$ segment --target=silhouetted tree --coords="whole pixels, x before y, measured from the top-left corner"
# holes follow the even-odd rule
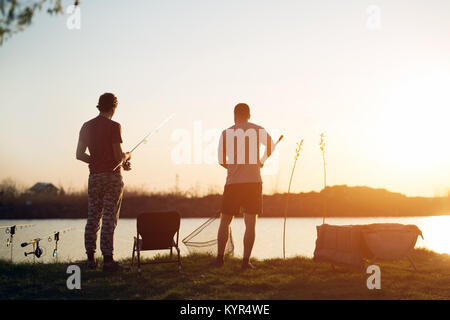
[[[24,1],[14,0],[0,0],[0,46],[8,38],[9,38],[14,34],[23,30],[32,23],[33,16],[37,11],[46,10],[48,14],[53,15],[62,14],[63,12],[62,0],[28,0]],[[74,4],[75,6],[79,5],[80,0],[74,0]]]

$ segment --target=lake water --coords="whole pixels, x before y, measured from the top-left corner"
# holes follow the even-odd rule
[[[61,235],[58,245],[58,260],[63,261],[85,259],[84,242],[84,228],[86,220],[82,219],[60,220],[52,219],[50,220],[0,220],[0,226],[19,224],[34,224],[34,227],[18,229],[14,238],[13,253],[13,261],[34,261],[32,256],[25,257],[23,252],[30,251],[31,245],[23,249],[19,244],[37,237],[43,237],[49,233],[69,227],[74,229]],[[425,239],[418,238],[416,247],[424,247],[440,253],[450,254],[450,215],[445,216],[419,217],[387,218],[328,218],[325,223],[337,225],[383,223],[416,224],[422,231]],[[312,257],[314,252],[316,236],[316,227],[322,223],[322,218],[289,218],[287,222],[286,237],[286,253],[288,257],[299,255]],[[283,218],[259,218],[257,224],[256,240],[252,256],[261,259],[282,257]],[[122,258],[131,257],[133,238],[136,232],[136,219],[120,219],[115,234],[115,258]],[[207,220],[206,218],[182,218],[180,229],[180,246],[182,254],[187,254],[188,250],[181,241],[185,237]],[[235,247],[235,256],[241,257],[243,248],[242,242],[245,228],[242,218],[235,218],[232,223],[232,231]],[[55,260],[52,254],[55,241],[49,242],[47,236],[40,244],[46,252],[41,258],[35,261],[49,262]],[[0,229],[0,257],[4,259],[10,259],[10,248],[7,244],[8,235],[4,229]],[[152,251],[143,252],[143,257],[149,257],[162,252]],[[97,255],[101,255],[98,244]]]

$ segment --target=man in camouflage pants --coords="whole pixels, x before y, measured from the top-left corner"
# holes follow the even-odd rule
[[[89,164],[90,172],[88,186],[88,217],[85,229],[85,246],[88,259],[88,266],[96,269],[95,253],[96,249],[97,235],[100,228],[100,219],[102,221],[100,245],[104,260],[103,271],[115,271],[119,270],[119,264],[113,260],[113,250],[114,232],[119,216],[124,186],[120,170],[122,166],[117,166],[122,162],[127,162],[131,157],[131,153],[123,153],[121,147],[122,140],[120,124],[111,120],[117,106],[117,99],[112,93],[104,93],[100,98],[97,107],[100,112],[98,116],[83,124],[80,132],[77,150],[77,159]],[[129,171],[129,166],[123,168]],[[85,152],[89,148],[89,155]]]
[[[122,199],[124,185],[120,174],[100,173],[94,173],[89,175],[88,190],[88,217],[85,229],[85,242],[86,252],[95,252],[96,248],[97,234],[100,228],[100,220],[102,220],[102,226],[100,243],[101,251],[104,256],[113,255],[113,246],[114,232],[119,216]]]

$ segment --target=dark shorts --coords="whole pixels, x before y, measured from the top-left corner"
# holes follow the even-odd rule
[[[225,185],[224,190],[222,201],[222,213],[225,215],[229,215],[234,216],[240,214],[240,208],[242,207],[244,213],[249,214],[257,215],[262,213],[263,206],[262,203],[262,183],[237,183],[235,184],[229,184]]]

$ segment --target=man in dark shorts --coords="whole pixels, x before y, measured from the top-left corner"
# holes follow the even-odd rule
[[[113,252],[114,232],[119,216],[124,186],[121,174],[121,166],[117,165],[132,158],[130,153],[123,153],[121,146],[122,141],[120,124],[111,120],[118,104],[117,99],[112,93],[104,93],[99,99],[97,107],[100,112],[98,116],[83,124],[80,132],[76,155],[77,159],[89,164],[90,174],[88,184],[88,216],[85,231],[85,246],[88,259],[88,267],[96,268],[97,264],[95,258],[97,235],[100,228],[100,220],[102,220],[102,225],[100,245],[104,260],[103,271],[115,271],[119,270],[119,264],[113,260]],[[85,153],[87,148],[90,154]]]
[[[222,201],[222,211],[220,224],[218,232],[218,253],[213,265],[222,266],[224,262],[224,253],[229,237],[230,224],[234,216],[243,211],[246,230],[244,236],[244,247],[242,269],[253,269],[254,267],[249,261],[255,238],[255,230],[257,215],[262,213],[262,181],[260,171],[261,165],[259,151],[261,143],[266,146],[267,157],[271,155],[274,144],[273,140],[263,127],[249,122],[250,116],[250,110],[248,104],[240,103],[234,107],[234,125],[222,132],[219,145],[219,164],[228,170]]]

